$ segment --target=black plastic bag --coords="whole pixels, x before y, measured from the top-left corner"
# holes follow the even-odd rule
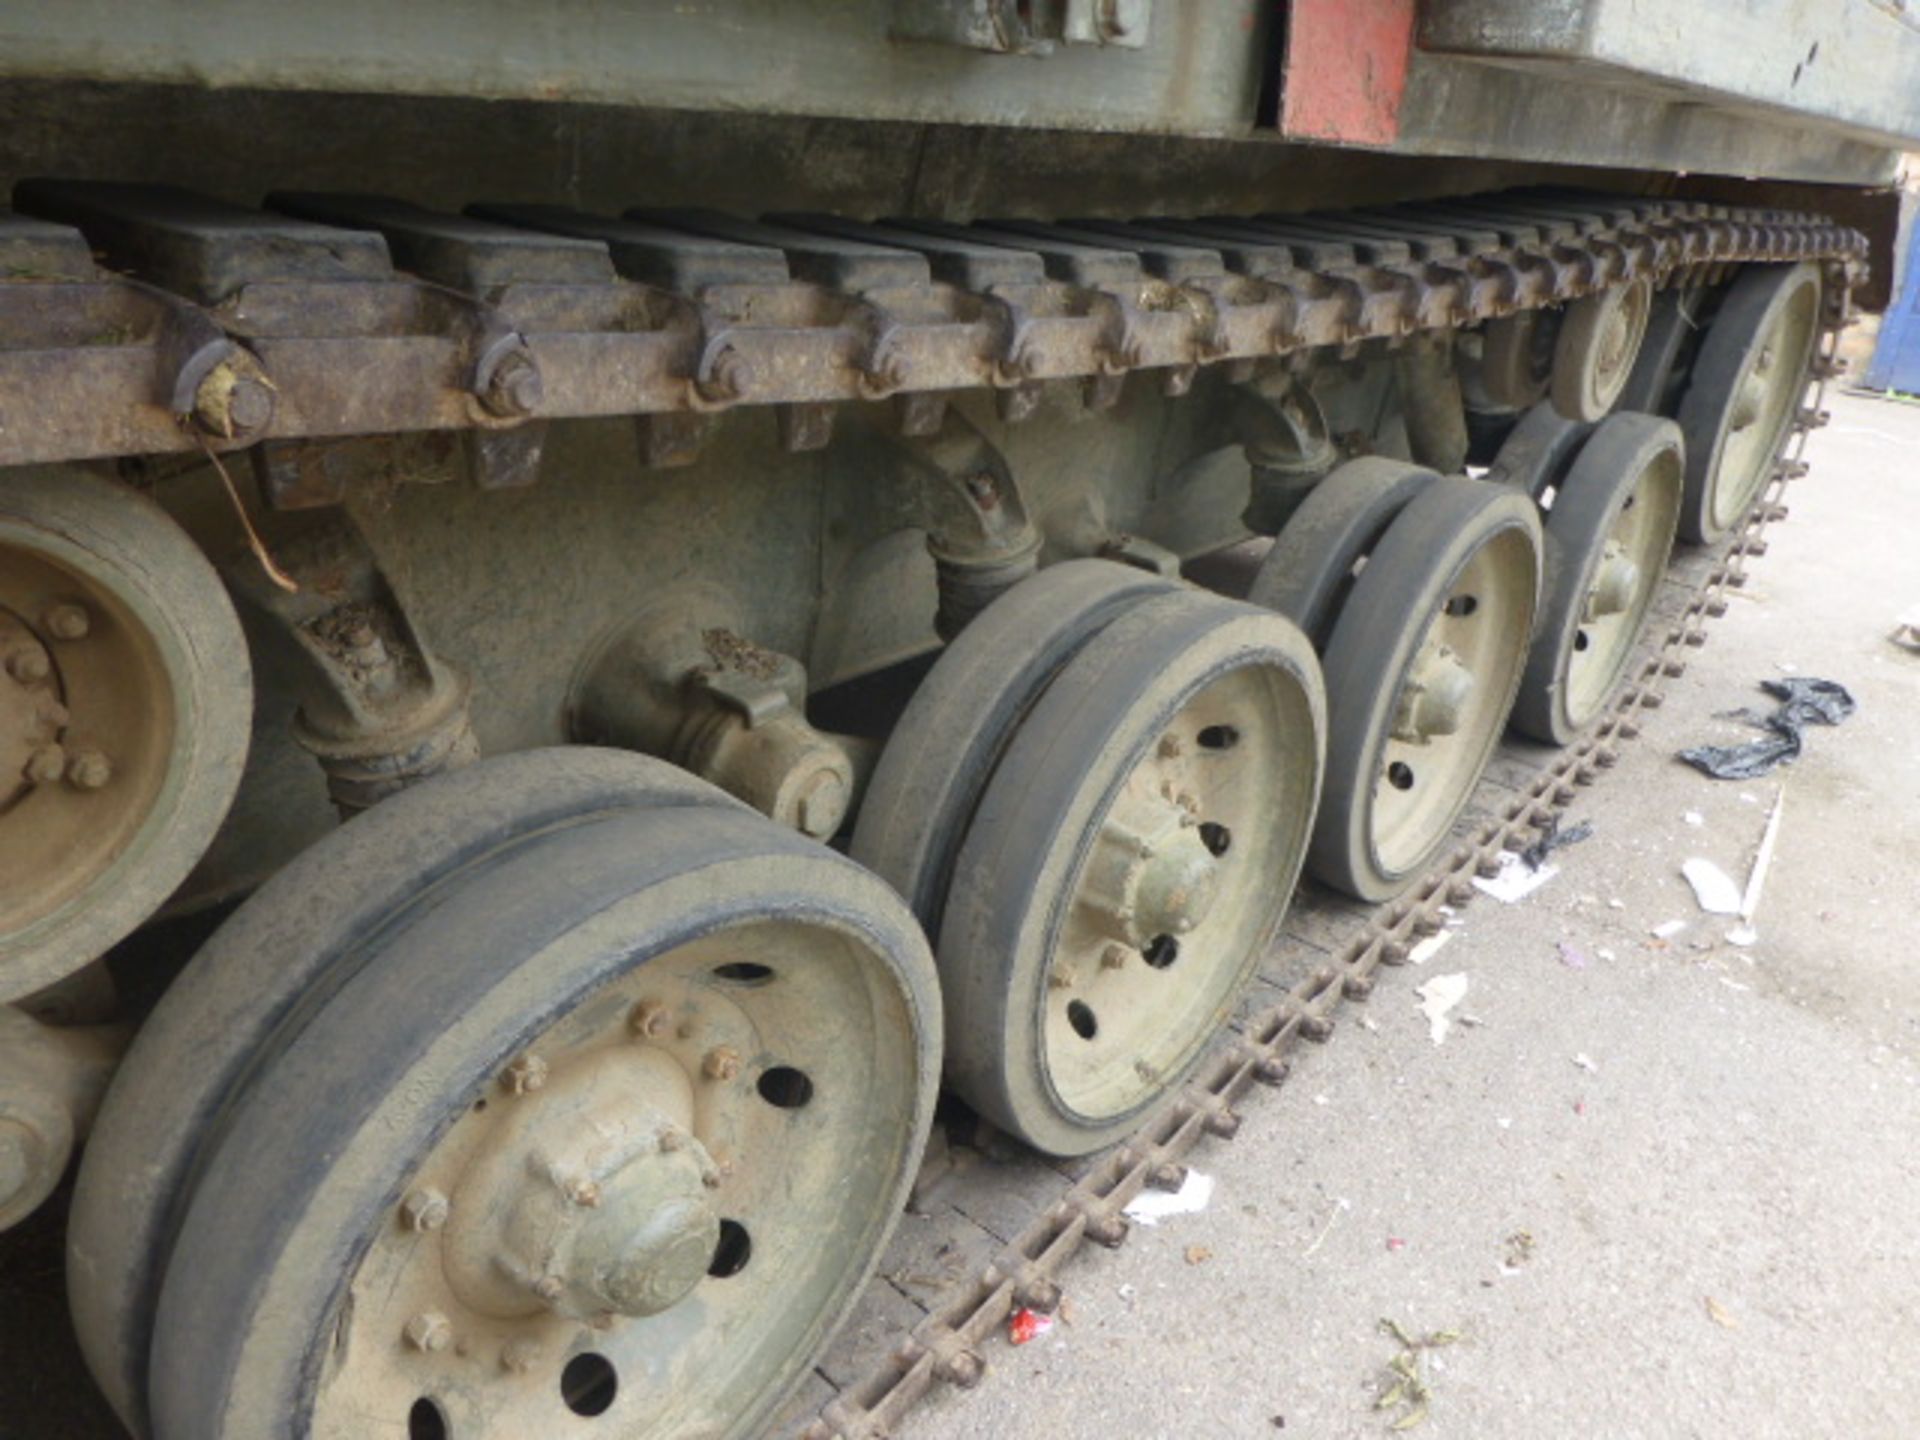
[[[1804,728],[1810,724],[1837,725],[1858,708],[1851,694],[1837,682],[1809,677],[1791,677],[1760,682],[1763,689],[1782,702],[1772,714],[1762,715],[1748,710],[1735,713],[1768,732],[1764,737],[1745,744],[1730,746],[1700,746],[1681,751],[1678,757],[1716,779],[1745,780],[1763,776],[1779,765],[1790,762],[1802,752]]]

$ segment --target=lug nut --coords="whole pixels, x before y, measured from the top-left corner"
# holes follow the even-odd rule
[[[672,1022],[672,1011],[662,1002],[655,1000],[644,1000],[637,1003],[630,1014],[629,1025],[631,1032],[637,1036],[650,1039],[659,1039],[670,1031]]]
[[[49,634],[62,641],[76,641],[86,638],[91,628],[91,617],[84,606],[76,603],[62,603],[50,607],[43,616],[43,626]]]
[[[105,754],[95,749],[85,749],[73,752],[68,762],[65,773],[68,783],[78,789],[87,791],[98,790],[107,784],[112,777],[113,770],[111,762]]]
[[[447,1317],[439,1312],[428,1311],[417,1314],[407,1321],[404,1332],[406,1341],[417,1350],[426,1353],[442,1353],[451,1346],[453,1338],[451,1325]]]
[[[46,653],[35,645],[14,651],[7,659],[7,669],[16,681],[28,685],[37,684],[49,678],[51,671],[51,665]]]
[[[568,1200],[577,1207],[589,1209],[598,1207],[602,1200],[602,1189],[595,1181],[585,1178],[579,1178],[570,1182],[564,1187]]]
[[[741,1068],[741,1059],[737,1052],[730,1047],[720,1046],[709,1051],[703,1061],[703,1073],[710,1079],[718,1081],[731,1081],[739,1075]]]
[[[517,1058],[509,1064],[500,1077],[500,1084],[512,1094],[523,1095],[539,1090],[546,1082],[549,1072],[548,1064],[536,1054],[528,1053]]]
[[[60,780],[66,771],[67,758],[64,750],[57,742],[39,746],[32,754],[24,767],[24,774],[27,780],[35,784],[52,784]]]
[[[529,356],[518,350],[506,355],[493,370],[480,393],[481,404],[491,413],[502,418],[517,418],[531,415],[544,398],[544,383],[538,368]]]
[[[402,1221],[409,1229],[420,1232],[432,1232],[441,1229],[449,1218],[450,1203],[445,1195],[437,1189],[424,1187],[412,1190],[403,1199],[399,1208]]]

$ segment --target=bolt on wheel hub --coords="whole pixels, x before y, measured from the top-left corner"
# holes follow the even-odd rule
[[[1615,537],[1607,541],[1606,553],[1587,599],[1586,613],[1589,619],[1597,619],[1622,613],[1633,604],[1639,591],[1641,574],[1640,567],[1626,554],[1623,544]]]
[[[1413,744],[1423,744],[1432,738],[1455,735],[1471,705],[1475,689],[1474,675],[1457,652],[1443,643],[1425,646],[1404,689],[1394,730],[1395,737]]]
[[[1104,823],[1081,895],[1102,930],[1126,945],[1143,949],[1161,934],[1188,934],[1206,919],[1219,889],[1219,860],[1205,837],[1219,833],[1217,827],[1203,831],[1198,802],[1191,794],[1181,794],[1169,780],[1152,796],[1125,796]]]

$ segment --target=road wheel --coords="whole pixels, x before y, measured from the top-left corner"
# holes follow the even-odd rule
[[[1512,717],[1515,728],[1544,743],[1565,744],[1601,713],[1627,669],[1672,549],[1679,511],[1684,465],[1681,436],[1675,423],[1649,415],[1617,414],[1603,421],[1588,439],[1555,493],[1545,522],[1543,602]]]
[[[938,933],[953,861],[981,791],[1022,717],[1064,664],[1092,636],[1141,599],[1178,588],[1174,582],[1136,568],[1102,560],[1073,560],[1050,566],[1001,595],[954,638],[917,689],[885,745],[864,797],[850,848],[851,856],[896,886],[931,936]]]
[[[253,713],[247,649],[230,601],[210,563],[171,518],[149,499],[121,485],[78,471],[19,471],[0,479],[0,1003],[40,990],[98,957],[155,911],[181,883],[210,843],[232,800],[245,762]]]
[[[982,794],[954,868],[937,950],[948,1017],[949,1077],[957,1092],[998,1125],[1052,1155],[1089,1153],[1119,1138],[1196,1063],[1234,1005],[1278,928],[1297,876],[1317,797],[1325,729],[1319,671],[1306,638],[1286,619],[1238,602],[1186,591],[1143,600],[1085,644],[1033,704]]]
[[[1431,470],[1393,460],[1369,456],[1338,467],[1308,494],[1264,558],[1245,597],[1251,603],[1276,611],[1294,622],[1319,649],[1323,647],[1357,572],[1394,519],[1437,477]]]
[[[1686,485],[1679,526],[1680,537],[1693,543],[1713,543],[1737,527],[1762,490],[1803,397],[1819,332],[1821,285],[1818,267],[1804,263],[1789,267],[1754,266],[1735,279],[1703,342],[1677,412],[1687,454]]]
[[[1487,481],[1515,486],[1539,502],[1548,501],[1594,427],[1587,423],[1566,419],[1549,401],[1531,408],[1509,434],[1484,477]]]
[[[1495,405],[1516,410],[1525,409],[1546,398],[1551,386],[1557,339],[1566,312],[1558,310],[1521,310],[1485,322],[1479,380],[1486,397]]]
[[[877,878],[666,767],[634,756],[559,751],[507,756],[400,794],[305,854],[240,910],[167,997],[115,1085],[77,1198],[69,1274],[93,1277],[89,1352],[127,1417],[139,1335],[150,1336],[151,1364],[141,1381],[153,1436],[515,1436],[560,1430],[594,1414],[632,1435],[747,1435],[807,1367],[860,1286],[898,1211],[930,1119],[938,1052],[938,986],[916,924]],[[132,1198],[158,1262],[133,1289],[102,1268],[102,1225],[116,1189]],[[268,939],[299,980],[288,985],[259,957]],[[162,1123],[197,1120],[190,1142]]]
[[[1442,849],[1505,726],[1531,636],[1540,582],[1541,532],[1534,503],[1518,490],[1457,477],[1437,479],[1393,522],[1352,587],[1323,654],[1330,724],[1325,790],[1307,864],[1315,877],[1363,900],[1386,899],[1419,878]]]
[[[1569,306],[1555,343],[1551,388],[1552,403],[1568,419],[1593,423],[1612,410],[1633,369],[1647,331],[1653,300],[1652,282],[1643,276],[1581,298]]]

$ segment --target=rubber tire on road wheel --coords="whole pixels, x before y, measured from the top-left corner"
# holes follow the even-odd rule
[[[1687,451],[1686,487],[1679,526],[1680,539],[1697,544],[1714,543],[1731,532],[1760,493],[1802,400],[1820,331],[1821,276],[1816,264],[1805,262],[1790,266],[1748,266],[1733,282],[1700,347],[1677,412]],[[1795,391],[1760,462],[1742,477],[1725,475],[1726,444],[1741,382],[1756,350],[1791,305],[1809,305],[1813,311],[1806,339],[1795,354],[1781,358],[1793,368]],[[1734,513],[1716,501],[1729,489],[1745,496]]]
[[[1437,478],[1434,471],[1395,460],[1369,456],[1337,467],[1308,494],[1260,564],[1246,601],[1286,616],[1322,651],[1359,563],[1371,552],[1397,516]]]
[[[948,1078],[959,1094],[998,1125],[1050,1155],[1087,1154],[1119,1139],[1199,1061],[1276,934],[1295,884],[1317,800],[1327,728],[1318,665],[1304,636],[1286,619],[1243,603],[1189,590],[1145,601],[1089,642],[1047,690],[1014,736],[977,809],[958,859],[936,953],[948,1018]],[[1183,1059],[1161,1071],[1159,1089],[1129,1112],[1092,1119],[1071,1111],[1053,1091],[1046,1069],[1043,1008],[1063,914],[1113,795],[1193,696],[1221,678],[1255,665],[1272,668],[1287,686],[1285,735],[1298,748],[1295,789],[1270,798],[1281,860],[1263,890],[1268,913],[1213,1002],[1211,1021],[1193,1026]]]
[[[168,514],[147,497],[124,485],[77,470],[23,469],[0,477],[0,554],[12,541],[103,588],[123,613],[122,622],[139,626],[151,640],[172,691],[172,742],[161,787],[138,829],[108,866],[70,899],[13,933],[0,933],[0,1003],[33,994],[91,962],[153,914],[177,889],[214,838],[237,790],[248,752],[253,714],[253,687],[246,643],[228,594],[206,556]]]
[[[1541,531],[1535,503],[1517,490],[1459,477],[1442,477],[1406,509],[1383,538],[1349,594],[1322,659],[1327,691],[1329,734],[1326,775],[1307,868],[1318,880],[1363,900],[1381,900],[1398,893],[1421,874],[1445,846],[1448,829],[1467,804],[1473,786],[1461,786],[1446,825],[1436,826],[1433,840],[1413,863],[1388,871],[1378,859],[1372,836],[1373,797],[1381,772],[1381,758],[1397,706],[1404,674],[1417,652],[1430,622],[1479,548],[1510,532],[1522,535],[1533,554],[1534,578],[1510,680],[1495,702],[1499,723],[1489,726],[1477,774],[1497,744],[1519,680],[1538,595]]]
[[[1575,640],[1612,521],[1649,467],[1667,457],[1677,486],[1684,449],[1678,428],[1672,421],[1649,415],[1617,413],[1599,424],[1578,455],[1559,489],[1544,526],[1544,576],[1541,609],[1511,718],[1512,727],[1531,738],[1550,744],[1567,744],[1604,708],[1605,698],[1581,715],[1572,712],[1566,683]],[[1674,524],[1667,524],[1658,568],[1648,577],[1647,599],[1657,587],[1673,544]],[[1635,645],[1630,640],[1606,692],[1609,697],[1622,677]],[[1644,603],[1633,624],[1635,639],[1646,622]],[[1671,497],[1677,522],[1678,491]]]
[[[884,747],[863,799],[848,853],[896,887],[931,936],[938,934],[953,864],[978,798],[1022,718],[1055,675],[1089,639],[1145,598],[1181,588],[1164,577],[1112,561],[1082,558],[1050,566],[998,597],[947,646],[911,699]]]
[[[680,1390],[699,1386],[704,1370],[678,1376],[673,1392],[624,1391],[609,1420],[626,1434],[685,1434],[695,1423],[731,1440],[748,1435],[803,1374],[859,1292],[899,1214],[931,1120],[938,1068],[939,992],[922,936],[907,910],[877,878],[827,849],[736,806],[698,804],[614,809],[520,836],[383,927],[274,1039],[225,1109],[178,1229],[155,1315],[151,1395],[155,1440],[232,1440],[281,1431],[308,1434],[345,1299],[362,1248],[387,1225],[413,1164],[535,1038],[652,958],[744,922],[812,926],[860,948],[870,993],[848,1022],[875,1039],[874,1073],[841,1099],[884,1106],[899,1123],[849,1148],[834,1190],[792,1195],[793,1213],[836,1207],[818,1218],[817,1252],[791,1289],[764,1287],[756,1314],[774,1320],[784,1305],[802,1308],[780,1346],[750,1352],[708,1410]],[[596,1351],[682,1337],[632,1322],[589,1347]]]
[[[1565,418],[1551,402],[1543,402],[1531,408],[1514,428],[1483,478],[1491,482],[1516,486],[1539,503],[1561,482],[1594,427],[1590,423]]]
[[[227,921],[176,980],[138,1033],[105,1099],[81,1162],[68,1229],[67,1288],[82,1352],[97,1382],[130,1431],[147,1435],[147,1371],[155,1307],[181,1213],[221,1114],[287,1017],[348,975],[373,937],[406,907],[532,831],[632,807],[715,806],[753,813],[724,792],[666,763],[612,750],[570,747],[510,754],[439,776],[367,812],[285,866]]]
[[[1708,292],[1698,286],[1674,285],[1656,294],[1646,332],[1632,371],[1615,404],[1616,411],[1671,416],[1677,406],[1678,375],[1686,356],[1705,327],[1700,317],[1706,306]]]

